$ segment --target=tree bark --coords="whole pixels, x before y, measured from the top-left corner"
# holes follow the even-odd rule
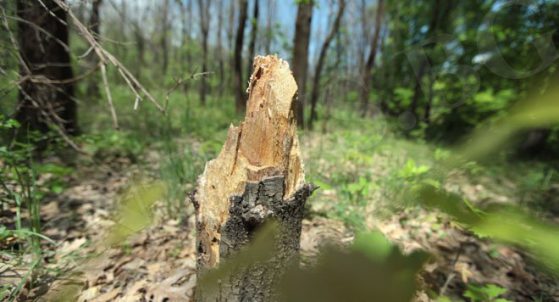
[[[102,0],[93,0],[92,5],[91,13],[89,21],[89,27],[91,32],[96,40],[100,39],[99,38],[100,32],[100,16],[99,9],[102,3]],[[87,95],[97,99],[100,95],[98,84],[98,78],[93,78],[88,81],[87,91]],[[90,68],[94,68],[98,63],[98,57],[92,52],[88,57]]]
[[[77,105],[74,99],[73,71],[71,65],[68,41],[68,27],[61,22],[67,19],[66,12],[51,0],[42,0],[45,7],[38,1],[17,0],[17,16],[26,22],[18,22],[19,50],[22,60],[20,64],[20,71],[21,83],[19,87],[19,103],[16,118],[22,125],[22,129],[37,130],[43,132],[47,132],[51,126],[57,127],[65,133],[73,135],[78,133],[77,114]],[[37,27],[44,30],[39,31]]]
[[[295,116],[299,127],[304,127],[304,114],[306,90],[306,85],[308,69],[308,62],[310,37],[310,33],[312,17],[313,1],[301,1],[298,6],[298,10],[296,19],[293,54],[293,72],[299,89],[296,104]]]
[[[249,44],[249,54],[247,68],[247,78],[249,78],[252,72],[253,64],[253,59],[255,55],[256,45],[256,41],[258,33],[259,15],[259,0],[254,0],[253,15],[251,21],[251,34]]]
[[[323,44],[320,52],[319,57],[315,70],[313,81],[313,88],[311,94],[311,113],[310,118],[308,124],[308,128],[312,130],[313,123],[318,117],[317,110],[317,106],[318,100],[320,93],[320,79],[321,75],[324,65],[329,46],[334,37],[338,33],[341,21],[345,8],[345,0],[339,0],[338,11],[331,29],[326,38]]]
[[[208,41],[210,21],[209,19],[210,17],[209,12],[210,0],[199,0],[198,2],[200,17],[200,24],[202,43],[202,72],[207,72],[208,64],[207,65],[208,51]],[[207,85],[206,76],[202,76],[200,80],[200,86],[199,90],[200,104],[205,105],[206,101]]]
[[[369,109],[369,96],[371,84],[371,73],[374,66],[376,60],[376,56],[378,52],[378,45],[382,23],[382,20],[384,12],[384,0],[378,0],[376,15],[375,20],[375,28],[373,36],[371,42],[371,47],[369,55],[365,65],[363,66],[362,73],[361,101],[361,112],[362,116],[367,116]]]
[[[217,158],[207,163],[205,170],[198,182],[198,187],[193,199],[196,212],[197,234],[197,261],[199,278],[233,256],[250,242],[258,228],[273,217],[279,224],[279,234],[274,238],[275,254],[271,259],[246,267],[220,279],[217,292],[206,290],[202,287],[198,288],[195,297],[197,301],[273,301],[276,296],[275,285],[287,266],[298,263],[299,242],[305,201],[315,188],[305,182],[292,106],[297,87],[287,63],[273,56],[255,58],[255,70],[251,77],[245,120],[239,127],[230,127],[227,140]]]
[[[239,0],[240,11],[236,36],[235,41],[234,56],[233,61],[234,83],[235,87],[234,88],[236,95],[236,100],[235,105],[237,113],[243,112],[246,107],[245,96],[242,72],[242,52],[244,36],[245,26],[246,25],[248,0]]]

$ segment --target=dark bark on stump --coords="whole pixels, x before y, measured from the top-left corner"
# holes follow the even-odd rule
[[[243,248],[247,246],[261,226],[272,219],[279,224],[278,236],[274,239],[275,255],[267,261],[247,267],[241,267],[219,285],[219,290],[212,293],[197,291],[196,296],[196,301],[274,301],[278,297],[275,287],[287,268],[299,264],[299,256],[300,240],[305,203],[316,187],[309,184],[303,186],[290,200],[283,200],[284,182],[284,177],[271,177],[259,182],[247,183],[243,196],[232,196],[230,202],[229,219],[221,230],[220,254],[225,262]],[[197,225],[198,231],[201,231],[202,225]]]

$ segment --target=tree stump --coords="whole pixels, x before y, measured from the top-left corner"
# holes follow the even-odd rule
[[[199,177],[197,189],[192,198],[196,212],[197,236],[197,261],[199,277],[228,259],[248,244],[259,226],[273,218],[278,224],[278,233],[274,240],[274,256],[263,263],[244,269],[219,280],[218,289],[209,292],[200,287],[196,292],[196,301],[274,301],[277,297],[273,287],[287,266],[297,264],[302,221],[305,201],[315,188],[305,182],[293,110],[297,86],[287,63],[276,56],[255,57],[254,68],[247,91],[249,95],[245,119],[238,127],[230,126],[225,144],[217,157],[206,164],[204,173]]]

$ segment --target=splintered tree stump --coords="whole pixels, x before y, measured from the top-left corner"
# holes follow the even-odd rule
[[[248,89],[248,99],[245,119],[238,127],[230,126],[225,144],[217,157],[206,164],[204,173],[199,177],[197,189],[192,199],[196,210],[197,236],[197,261],[199,277],[234,255],[249,243],[257,229],[267,221],[273,219],[278,223],[278,233],[274,240],[274,257],[255,267],[248,268],[220,280],[216,290],[209,292],[200,287],[195,294],[196,301],[273,301],[278,297],[273,288],[287,266],[298,263],[301,229],[305,202],[315,188],[305,183],[303,167],[296,130],[293,107],[297,86],[287,63],[276,56],[255,57],[253,70]]]

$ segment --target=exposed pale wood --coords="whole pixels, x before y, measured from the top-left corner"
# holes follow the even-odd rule
[[[230,126],[225,144],[217,158],[207,163],[203,175],[199,178],[198,187],[193,199],[196,208],[198,235],[198,261],[199,271],[214,268],[220,261],[246,243],[251,236],[252,228],[247,224],[261,224],[271,215],[285,225],[281,230],[278,249],[283,253],[278,258],[287,261],[297,253],[299,246],[299,239],[304,202],[313,190],[312,186],[305,184],[304,175],[292,106],[297,89],[297,86],[287,63],[275,56],[267,56],[254,58],[254,69],[247,91],[249,95],[245,118],[239,126]],[[224,299],[224,301],[233,301],[241,298],[236,294],[236,298]]]

